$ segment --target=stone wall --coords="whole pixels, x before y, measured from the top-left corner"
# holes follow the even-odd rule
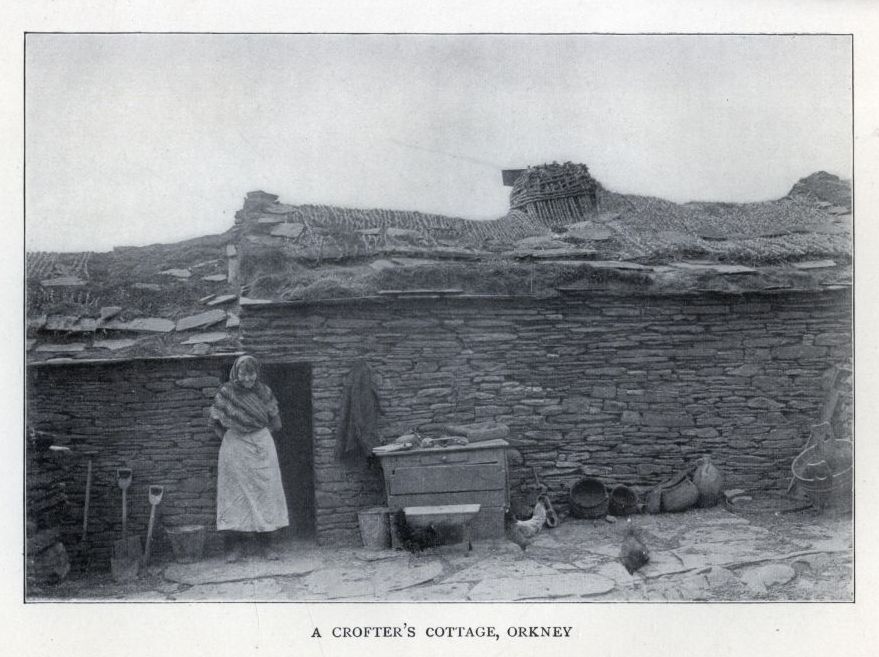
[[[129,534],[145,537],[150,509],[147,491],[148,485],[164,485],[164,498],[158,510],[154,550],[160,553],[168,547],[162,527],[194,523],[214,527],[216,470],[219,441],[210,427],[206,412],[221,381],[226,379],[232,358],[226,357],[132,361],[102,364],[75,364],[32,366],[28,371],[27,423],[37,429],[57,434],[56,443],[72,448],[65,462],[63,486],[70,507],[63,519],[63,541],[69,546],[79,542],[88,459],[93,460],[93,480],[90,505],[88,560],[95,567],[108,567],[113,542],[121,537],[121,493],[116,482],[116,467],[132,467],[134,479],[128,492]],[[45,479],[47,472],[37,467],[27,472],[28,484]]]
[[[381,431],[387,441],[415,428],[427,435],[439,435],[443,423],[494,420],[511,426],[511,442],[518,450],[512,469],[512,493],[524,492],[533,480],[532,466],[551,490],[553,502],[565,507],[568,487],[586,472],[608,481],[639,485],[656,484],[699,456],[710,453],[730,485],[750,489],[785,489],[791,460],[802,446],[811,424],[819,420],[824,397],[820,376],[829,366],[851,357],[851,312],[848,292],[834,291],[820,294],[659,298],[599,296],[548,300],[496,299],[365,300],[338,304],[249,305],[242,315],[243,340],[249,350],[265,359],[312,363],[318,539],[323,543],[358,541],[356,510],[384,502],[380,471],[365,462],[346,466],[333,458],[334,435],[344,376],[357,358],[367,359],[377,376],[383,408]]]

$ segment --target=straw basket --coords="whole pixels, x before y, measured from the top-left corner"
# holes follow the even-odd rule
[[[638,511],[638,498],[635,492],[630,488],[624,485],[618,485],[611,490],[609,502],[609,513],[617,516],[621,516],[633,514]]]
[[[699,498],[699,491],[695,484],[688,478],[685,477],[676,483],[662,490],[661,497],[662,510],[669,512],[678,512],[687,510],[696,504]]]
[[[202,556],[205,540],[205,526],[201,525],[186,525],[182,526],[165,528],[168,535],[177,563],[191,563],[200,560]]]
[[[575,518],[586,519],[600,518],[606,515],[608,510],[608,497],[606,488],[600,480],[592,478],[583,478],[574,483],[569,490],[571,513]]]
[[[794,459],[791,467],[793,476],[797,484],[809,497],[816,506],[822,507],[834,498],[850,492],[853,478],[853,445],[850,441],[838,439],[833,441],[836,458],[827,477],[811,476],[807,473],[808,466],[814,464],[820,460],[816,446],[807,447],[803,452]]]

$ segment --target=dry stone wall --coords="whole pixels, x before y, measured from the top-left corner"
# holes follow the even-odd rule
[[[532,466],[549,487],[554,502],[564,509],[568,486],[585,473],[632,485],[656,484],[699,455],[710,453],[731,485],[750,489],[785,489],[790,464],[820,416],[825,396],[821,374],[851,357],[851,308],[845,291],[820,294],[669,298],[601,296],[584,298],[487,300],[460,298],[325,304],[246,306],[242,316],[243,341],[249,351],[269,361],[311,363],[312,371],[316,521],[321,544],[358,542],[357,511],[384,502],[381,472],[373,462],[340,463],[334,458],[335,434],[344,377],[357,359],[367,359],[376,375],[383,411],[379,428],[385,441],[415,429],[428,436],[440,435],[444,424],[495,420],[511,427],[513,495],[522,494],[533,481]],[[35,428],[57,434],[74,450],[56,478],[28,468],[29,496],[63,476],[66,504],[62,527],[66,545],[79,540],[87,459],[95,462],[89,530],[93,563],[108,563],[112,544],[121,534],[121,494],[115,483],[115,468],[128,465],[135,470],[129,501],[131,531],[144,535],[148,518],[147,485],[165,485],[156,550],[167,549],[161,526],[196,523],[214,526],[217,440],[209,427],[206,411],[231,362],[231,358],[206,358],[29,367],[27,421]]]
[[[698,456],[710,453],[730,485],[751,489],[785,489],[791,461],[804,444],[810,424],[819,421],[824,398],[821,377],[828,367],[851,357],[851,312],[846,292],[820,294],[659,298],[598,296],[549,300],[442,299],[248,307],[241,318],[245,345],[263,359],[312,363],[313,385],[317,530],[321,543],[357,542],[357,510],[383,502],[381,471],[366,461],[349,465],[335,461],[333,450],[344,376],[357,359],[366,359],[377,376],[383,412],[380,429],[385,441],[416,428],[425,435],[440,435],[443,424],[493,420],[510,425],[514,454],[511,486],[514,494],[528,490],[534,466],[557,504],[565,508],[567,488],[585,472],[608,481],[640,486],[658,483]]]
[[[53,486],[63,485],[68,503],[62,521],[62,538],[67,546],[79,542],[82,526],[82,514],[88,458],[93,460],[93,480],[90,504],[88,559],[93,567],[108,567],[113,542],[121,537],[121,492],[116,483],[116,467],[132,467],[134,477],[128,493],[129,533],[145,537],[149,516],[148,485],[164,485],[164,498],[158,509],[154,551],[169,550],[162,527],[196,523],[215,527],[216,466],[220,441],[211,430],[206,412],[220,383],[226,379],[231,358],[214,358],[30,367],[28,373],[27,421],[31,426],[57,435],[56,443],[70,447],[72,452],[64,457],[64,472],[53,470]],[[51,473],[37,466],[28,471],[28,491]]]

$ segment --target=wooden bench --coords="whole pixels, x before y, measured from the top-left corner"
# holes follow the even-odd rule
[[[463,527],[464,538],[468,551],[472,550],[472,534],[471,521],[480,512],[481,504],[459,504],[457,505],[410,506],[403,508],[407,523],[414,528],[424,528],[431,525],[437,527],[443,524]]]

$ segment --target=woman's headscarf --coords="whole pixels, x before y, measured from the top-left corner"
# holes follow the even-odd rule
[[[254,357],[246,355],[238,358],[231,369],[229,382],[223,385],[217,393],[210,411],[211,418],[221,423],[225,428],[244,433],[250,433],[270,426],[274,417],[278,415],[278,404],[271,390],[259,380],[259,363]],[[239,379],[240,371],[246,367],[252,367],[257,373],[257,380],[250,390],[241,384]]]

